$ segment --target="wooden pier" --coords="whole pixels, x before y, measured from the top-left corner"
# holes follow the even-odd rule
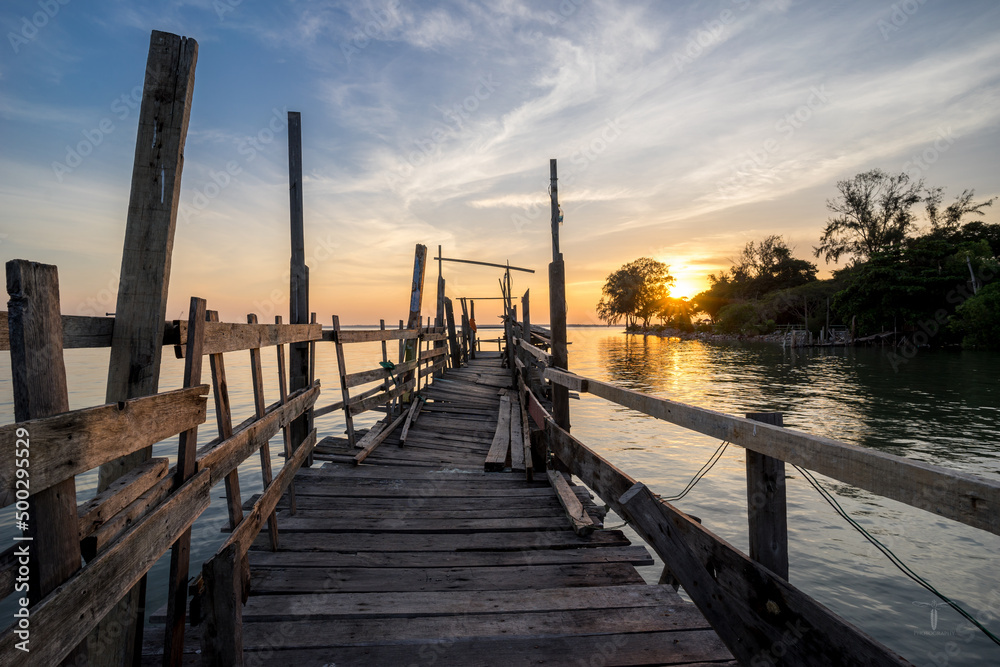
[[[408,301],[398,304],[400,328],[348,329],[333,315],[311,314],[304,248],[301,117],[289,113],[291,264],[289,321],[221,322],[204,298],[192,297],[186,321],[164,320],[197,43],[155,31],[150,42],[117,307],[114,318],[61,315],[58,268],[21,259],[7,261],[8,312],[0,315],[0,349],[10,350],[16,422],[0,428],[0,507],[16,509],[25,529],[0,556],[0,595],[17,601],[15,620],[0,635],[0,665],[504,665],[906,665],[907,661],[791,584],[785,506],[785,462],[994,534],[1000,534],[1000,483],[789,429],[775,413],[734,416],[645,394],[571,373],[566,337],[565,264],[560,248],[556,161],[550,161],[553,259],[549,266],[549,329],[540,329],[527,292],[518,300],[512,293],[509,264],[462,260],[469,265],[502,268],[503,329],[496,352],[483,352],[476,336],[474,299],[448,293],[439,249],[434,322],[423,320],[427,247],[417,244]],[[747,449],[748,554],[742,553],[571,434],[570,393],[587,394]],[[107,346],[111,350],[106,404],[68,411],[64,349]],[[203,563],[191,562],[191,528],[222,492],[228,524],[217,552]],[[234,415],[224,354],[249,355],[252,413]],[[183,387],[159,388],[160,354],[185,358]],[[346,345],[379,345],[382,359],[377,368],[348,368]],[[98,496],[77,505],[76,476],[100,469]],[[646,543],[632,545],[621,531],[602,525],[608,507],[624,518]],[[148,623],[142,607],[150,586],[163,586],[168,602]],[[665,563],[657,584],[647,584],[635,567],[652,563],[650,549]],[[264,491],[246,499],[240,492],[251,460]],[[377,409],[385,415],[370,430],[355,429],[354,417]],[[168,581],[146,581],[151,567],[169,552]],[[336,368],[318,366],[316,350],[324,345],[336,348]],[[199,440],[212,395],[215,437]],[[177,437],[171,457],[152,457],[152,446]],[[277,377],[264,376],[262,355],[277,354]],[[334,432],[319,432],[317,418],[341,414]],[[271,445],[282,451],[283,464],[272,470]],[[280,400],[266,404],[265,384]]]
[[[449,372],[423,392],[427,400],[402,444],[399,429],[357,467],[353,462],[357,450],[344,440],[328,438],[318,444],[314,459],[330,461],[319,467],[300,470],[295,479],[296,512],[291,514],[287,497],[278,506],[279,549],[273,552],[265,530],[249,552],[249,595],[242,612],[242,647],[245,664],[325,665],[334,664],[400,665],[431,660],[437,665],[588,664],[593,656],[605,656],[610,664],[736,664],[697,608],[681,599],[670,585],[646,585],[633,566],[653,564],[646,547],[631,545],[619,530],[600,530],[585,536],[577,535],[547,477],[528,482],[525,472],[482,472],[498,425],[499,395],[511,377],[495,356]],[[603,516],[585,489],[576,485],[571,491],[597,525]],[[193,635],[184,656],[195,662],[202,645]],[[152,641],[149,663],[160,664]]]

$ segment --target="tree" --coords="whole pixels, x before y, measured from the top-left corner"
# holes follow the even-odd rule
[[[874,169],[836,183],[841,196],[827,202],[827,208],[836,215],[828,220],[818,247],[814,248],[815,257],[823,255],[826,262],[837,261],[844,255],[853,256],[855,260],[866,260],[877,253],[886,251],[903,243],[914,219],[910,209],[922,200],[923,180],[911,184],[908,174],[890,175],[880,169]]]
[[[987,285],[974,296],[960,304],[956,310],[955,317],[950,323],[951,330],[963,336],[962,341],[963,346],[984,349],[1000,349],[1000,283],[992,283]]]
[[[669,267],[663,263],[650,258],[640,258],[623,266],[608,276],[602,291],[603,296],[597,305],[597,316],[609,324],[614,324],[624,319],[628,328],[642,320],[644,328],[648,328],[649,322],[656,314],[662,301],[669,294],[669,287],[675,280],[669,273]]]
[[[817,267],[813,263],[792,257],[792,250],[780,235],[771,235],[758,242],[751,241],[746,244],[731,270],[732,292],[736,297],[756,299],[775,290],[792,288],[805,283],[816,280]]]
[[[974,190],[964,189],[962,193],[956,197],[956,201],[949,205],[941,213],[940,208],[943,197],[944,188],[938,187],[929,189],[925,200],[927,214],[933,230],[956,231],[961,227],[963,217],[967,215],[984,215],[983,208],[991,206],[995,198],[978,203],[973,203]]]

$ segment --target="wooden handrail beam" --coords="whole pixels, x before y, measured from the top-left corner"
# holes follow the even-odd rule
[[[643,413],[780,460],[803,467],[874,493],[992,533],[1000,535],[1000,482],[861,447],[833,439],[770,425],[618,387],[614,385],[550,368],[543,373],[548,380],[571,390],[586,392]]]

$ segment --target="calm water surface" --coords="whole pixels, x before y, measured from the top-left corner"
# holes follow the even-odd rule
[[[575,372],[633,389],[734,414],[758,411],[783,411],[786,426],[987,477],[1000,479],[1000,448],[996,432],[1000,420],[1000,355],[963,352],[924,352],[895,371],[881,350],[792,351],[771,345],[728,345],[627,336],[616,329],[570,328],[570,366]],[[1000,648],[967,626],[951,608],[939,608],[936,628],[931,627],[931,595],[906,578],[826,505],[796,471],[789,469],[788,498],[790,581],[918,665],[1000,665]],[[824,478],[844,508],[914,569],[1000,634],[1000,538]],[[668,495],[679,492],[720,444],[716,441],[587,395],[571,403],[573,434],[656,491]],[[744,451],[732,445],[713,469],[678,506],[702,518],[704,525],[742,550],[747,550]],[[72,409],[104,403],[108,350],[70,350],[66,354]],[[193,529],[192,563],[200,563],[213,555],[225,538],[224,486],[214,488],[212,504]],[[235,424],[253,414],[248,353],[225,354]],[[321,406],[338,399],[334,346],[319,345],[316,375],[324,380]],[[349,370],[372,368],[382,357],[379,343],[347,346]],[[148,595],[150,612],[164,605],[168,555],[153,567]],[[13,422],[9,358],[0,354],[0,420]],[[239,470],[244,501],[261,489],[259,462],[252,456]],[[181,387],[183,364],[166,351],[160,390]],[[264,373],[268,404],[278,399],[275,353],[264,350]],[[320,436],[343,433],[343,418],[334,414],[316,421]],[[0,546],[6,547],[14,533],[9,507],[0,512]],[[77,478],[78,497],[84,501],[96,492],[95,472]],[[201,444],[215,437],[215,419],[210,400],[208,420],[198,433]],[[275,472],[282,466],[280,434],[270,443]],[[155,455],[175,457],[176,439],[156,445]],[[381,415],[370,412],[355,422],[366,427]],[[651,582],[659,578],[659,566],[650,566],[643,573]],[[1,618],[8,619],[13,600],[0,602]],[[607,525],[621,523],[612,513]]]
[[[570,366],[575,372],[629,388],[738,415],[761,411],[781,411],[788,427],[995,479],[1000,478],[1000,445],[997,434],[1000,423],[1000,355],[957,351],[923,352],[895,371],[882,349],[788,350],[769,344],[717,344],[625,335],[614,329],[575,328],[570,330]],[[791,582],[918,665],[1000,665],[1000,648],[968,625],[952,608],[938,608],[937,628],[932,628],[929,603],[937,599],[904,576],[828,506],[794,469],[788,468],[788,514]],[[1000,538],[823,477],[819,478],[847,511],[918,573],[979,618],[995,634],[1000,634]],[[571,404],[573,434],[659,493],[678,494],[721,443],[586,394]],[[705,526],[745,552],[748,548],[744,451],[731,445],[717,465],[678,506],[702,518]],[[644,575],[656,579],[660,569],[652,566]]]

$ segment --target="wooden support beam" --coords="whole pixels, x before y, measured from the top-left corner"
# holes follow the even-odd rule
[[[421,310],[427,252],[426,245],[416,244],[415,250],[408,319],[406,328],[410,331],[419,332],[421,321]],[[405,343],[403,355],[401,361],[405,363],[418,359],[418,341],[416,337]],[[414,378],[412,370],[401,373],[400,382],[404,384]],[[403,403],[407,403],[411,400],[407,393],[399,397]]]
[[[203,565],[203,578],[205,586],[205,598],[203,605],[205,616],[201,647],[201,664],[207,667],[239,667],[243,666],[242,610],[248,589],[248,574],[243,555],[236,544],[229,544]]]
[[[342,395],[342,404],[344,411],[346,431],[349,443],[354,446],[356,442],[356,437],[354,432],[353,417],[350,407],[351,400],[347,378],[346,364],[343,345],[344,345],[343,337],[346,333],[341,331],[339,316],[333,315],[332,319],[334,339],[337,357],[339,378]]]
[[[789,571],[785,471],[784,461],[747,449],[746,461],[749,537],[749,554],[751,558],[776,574],[787,580]],[[783,427],[782,413],[748,413],[746,419]]]
[[[506,264],[502,264],[470,260],[450,258],[445,258],[440,256],[440,245],[439,248],[439,256],[432,259],[436,261],[444,261],[492,267],[512,270],[530,273],[536,272],[532,269],[513,266]]]
[[[509,394],[504,393],[501,397],[498,413],[497,425],[493,439],[484,464],[484,472],[490,472],[502,471],[506,467],[510,454],[510,425],[511,407]]]
[[[34,464],[42,452],[52,458],[66,456],[60,451],[63,438],[52,438],[23,424],[29,420],[66,412],[69,408],[65,366],[63,358],[58,274],[56,266],[11,259],[6,265],[11,351],[11,371],[16,427],[10,439],[12,457],[3,459],[12,478],[21,465]],[[38,603],[80,569],[81,562],[75,480],[70,474],[41,488],[28,498],[27,525],[21,527],[23,546],[30,553],[27,598],[32,607],[32,631]],[[74,658],[87,660],[86,646],[76,648]],[[15,649],[9,645],[0,655],[13,656]],[[67,648],[67,653],[76,646],[75,642]]]
[[[109,367],[106,401],[112,403],[157,393],[173,244],[180,193],[183,158],[191,106],[198,49],[197,41],[168,33],[152,31],[139,113],[137,135]],[[94,667],[128,664],[141,652],[145,581],[142,577],[138,587],[129,593],[92,635],[90,661]],[[103,491],[118,477],[151,457],[151,448],[145,448],[100,467],[97,491]],[[111,647],[105,637],[118,635],[121,639]]]
[[[165,667],[181,665],[183,660],[189,565],[191,546],[191,530],[189,526],[172,545],[168,579],[168,594],[163,663]],[[202,372],[204,333],[204,326],[206,318],[206,301],[192,296],[189,309],[189,329],[183,385],[187,388],[200,385]],[[176,487],[180,487],[196,474],[197,425],[180,433],[175,478]]]
[[[265,417],[266,411],[266,403],[263,386],[261,352],[259,348],[250,350],[251,368],[255,413],[255,417],[259,420]],[[271,483],[273,478],[268,441],[263,441],[259,450],[263,488],[266,490]],[[277,551],[279,544],[276,515],[272,512],[268,517],[269,540],[273,551]],[[248,313],[247,319],[249,324],[257,324],[257,315]],[[292,426],[303,417],[300,415],[292,422]]]
[[[227,440],[233,436],[232,416],[223,353],[209,354],[213,386],[213,393],[215,409],[217,419],[218,435],[221,442]],[[225,489],[230,531],[243,519],[240,485],[238,471],[234,468],[225,476]],[[207,311],[207,317],[210,323],[218,322],[218,313],[214,311]]]
[[[454,313],[451,299],[445,297],[445,310],[447,321],[449,346],[451,363],[453,368],[459,368],[461,365],[461,359],[456,332]]]
[[[377,447],[389,437],[394,430],[403,422],[408,414],[404,413],[395,418],[392,423],[379,430],[376,435],[367,442],[362,450],[353,459],[355,465],[362,463]],[[420,402],[413,402],[417,404]]]
[[[522,426],[520,401],[516,400],[516,396],[508,395],[511,399],[510,402],[510,452],[511,470],[515,472],[525,472],[524,440],[523,442],[524,434]]]
[[[590,516],[586,513],[580,500],[572,490],[562,472],[548,469],[547,474],[549,481],[556,493],[558,499],[571,523],[572,528],[577,535],[584,536],[589,535],[596,527]]]
[[[310,322],[309,286],[309,269],[305,262],[305,244],[304,239],[301,116],[299,112],[290,111],[287,116],[288,122],[288,140],[290,223],[291,241],[289,323],[295,325],[304,325]],[[302,342],[290,344],[289,367],[290,390],[295,391],[311,386],[310,369],[312,364],[310,352],[313,346]],[[313,414],[307,413],[297,418],[288,428],[292,449],[297,448],[312,428]]]
[[[93,533],[119,512],[143,495],[166,476],[169,468],[169,458],[154,458],[128,472],[117,480],[107,489],[78,507],[79,527],[79,539],[82,541]],[[0,588],[0,597],[4,596],[4,592]]]
[[[277,358],[280,404],[285,405],[288,398],[286,363],[283,344],[276,346]],[[291,459],[293,451],[293,446],[290,434],[290,426],[285,424],[282,428],[285,460]],[[315,343],[310,343],[310,387],[314,384]],[[294,484],[289,486],[289,510],[293,516],[296,512],[296,504]],[[282,322],[281,316],[275,316],[275,324],[280,326]],[[315,323],[316,314],[312,313],[312,323]]]

